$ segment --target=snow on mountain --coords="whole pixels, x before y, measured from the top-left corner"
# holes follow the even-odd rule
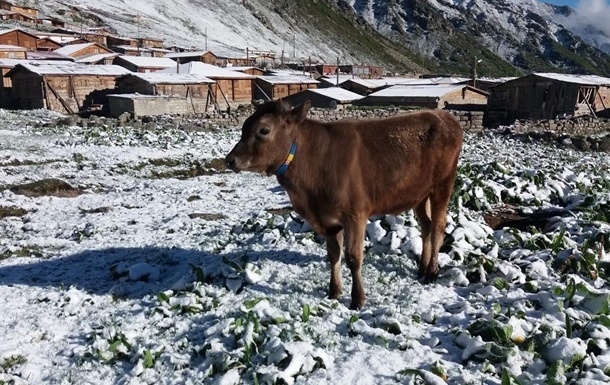
[[[279,56],[284,49],[286,57],[305,57],[312,56],[333,61],[338,54],[345,59],[355,59],[350,53],[342,52],[333,44],[332,40],[310,31],[301,23],[296,23],[281,17],[273,8],[270,1],[260,0],[229,1],[221,0],[161,0],[157,1],[143,0],[101,0],[94,2],[86,0],[51,0],[38,2],[37,6],[46,14],[66,18],[66,15],[73,15],[74,23],[78,27],[80,15],[94,15],[99,17],[102,22],[115,29],[119,35],[134,37],[139,36],[159,37],[165,39],[166,45],[176,45],[203,49],[207,48],[216,52],[238,52],[245,53],[246,48],[253,50],[273,51]]]

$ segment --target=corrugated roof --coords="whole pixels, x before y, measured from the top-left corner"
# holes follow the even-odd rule
[[[603,77],[595,75],[581,75],[569,74],[547,73],[534,73],[533,75],[546,78],[560,81],[564,82],[571,83],[586,85],[610,85],[610,78]]]
[[[368,96],[381,97],[440,97],[466,86],[462,85],[418,85],[414,86],[408,85],[395,85],[373,93]]]
[[[69,65],[74,63],[67,60],[66,61],[54,60],[34,60],[12,59],[0,59],[0,67],[7,68],[12,68],[19,64],[29,63],[33,63],[37,65],[50,65],[65,64]]]
[[[337,83],[337,76],[335,75],[325,75],[325,76],[319,79],[322,83],[323,82],[329,83],[335,85],[341,84],[346,81],[351,79],[354,77],[351,75],[339,75],[339,79]]]
[[[25,63],[20,63],[11,70],[8,74],[22,67],[31,72],[41,75],[77,75],[100,76],[119,76],[131,73],[132,72],[120,66],[114,65],[89,65],[77,63],[63,64],[54,64],[42,65],[32,61]]]
[[[174,66],[159,71],[163,73],[183,73],[198,74],[213,79],[255,79],[255,76],[236,71],[227,70],[227,69],[201,62],[191,62],[182,64],[177,67],[174,63]]]
[[[203,56],[207,51],[190,51],[188,52],[177,52],[169,53],[164,56],[167,58],[179,58],[197,56]]]
[[[317,84],[320,82],[309,77],[299,76],[257,76],[257,78],[261,80],[270,84]]]
[[[347,90],[337,87],[330,87],[332,88],[310,89],[309,88],[308,92],[316,93],[336,100],[342,102],[350,102],[356,100],[362,99],[363,96]]]
[[[201,75],[196,74],[168,73],[163,73],[156,72],[152,73],[137,73],[129,74],[129,76],[134,76],[144,80],[152,84],[204,84],[215,83],[213,80]]]
[[[119,55],[121,55],[117,53],[105,53],[101,54],[96,54],[85,56],[75,60],[76,63],[95,63],[100,61],[106,58],[115,57]]]
[[[90,46],[95,45],[95,43],[81,43],[83,44],[79,44],[67,45],[57,49],[53,51],[55,52],[64,55],[70,56],[75,53]]]
[[[119,58],[138,67],[144,67],[165,68],[174,67],[178,64],[176,62],[168,58],[151,57],[133,56],[120,56]]]

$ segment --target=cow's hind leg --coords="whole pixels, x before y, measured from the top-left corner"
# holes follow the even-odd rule
[[[329,293],[328,295],[330,299],[335,299],[339,298],[342,292],[341,267],[341,257],[343,249],[343,231],[340,231],[334,234],[326,236],[327,248],[327,257],[330,264],[331,274],[329,288]]]
[[[351,272],[352,278],[351,304],[350,308],[354,309],[358,309],[362,308],[365,302],[365,294],[362,282],[361,273],[361,269],[363,258],[364,239],[366,222],[366,218],[353,217],[346,221],[344,229],[345,233],[345,251],[346,263]]]
[[[424,283],[430,283],[436,280],[438,273],[438,254],[444,240],[446,224],[446,217],[453,186],[453,178],[447,182],[438,186],[430,197],[431,219],[430,241],[431,245],[430,259],[428,264],[424,273]]]
[[[421,278],[425,276],[430,263],[432,254],[431,239],[431,232],[432,224],[431,215],[430,198],[425,198],[419,205],[415,207],[414,211],[420,225],[423,247],[419,265],[418,278]]]

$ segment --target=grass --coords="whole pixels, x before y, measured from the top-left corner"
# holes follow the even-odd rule
[[[18,185],[10,186],[9,189],[13,193],[30,197],[50,196],[63,197],[75,197],[82,194],[82,190],[74,187],[64,181],[58,179],[54,179],[45,179],[29,183]]]
[[[0,219],[2,219],[8,217],[20,217],[25,215],[28,213],[25,209],[17,207],[4,206],[0,206]]]
[[[9,370],[19,365],[25,364],[27,361],[26,357],[22,355],[14,355],[7,358],[0,362],[0,366],[1,372],[7,373]]]
[[[6,250],[0,254],[0,260],[5,260],[11,258],[18,258],[29,257],[42,258],[45,256],[42,252],[42,248],[39,246],[25,246],[15,251]]]

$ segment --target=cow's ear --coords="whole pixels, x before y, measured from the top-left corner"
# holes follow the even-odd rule
[[[291,112],[290,111],[291,117],[291,118],[295,123],[299,123],[303,122],[306,118],[311,107],[311,102],[310,100],[306,100],[305,102],[293,108]]]
[[[281,112],[285,112],[290,111],[290,105],[289,103],[284,101],[280,98],[276,101],[277,105],[277,111]]]

